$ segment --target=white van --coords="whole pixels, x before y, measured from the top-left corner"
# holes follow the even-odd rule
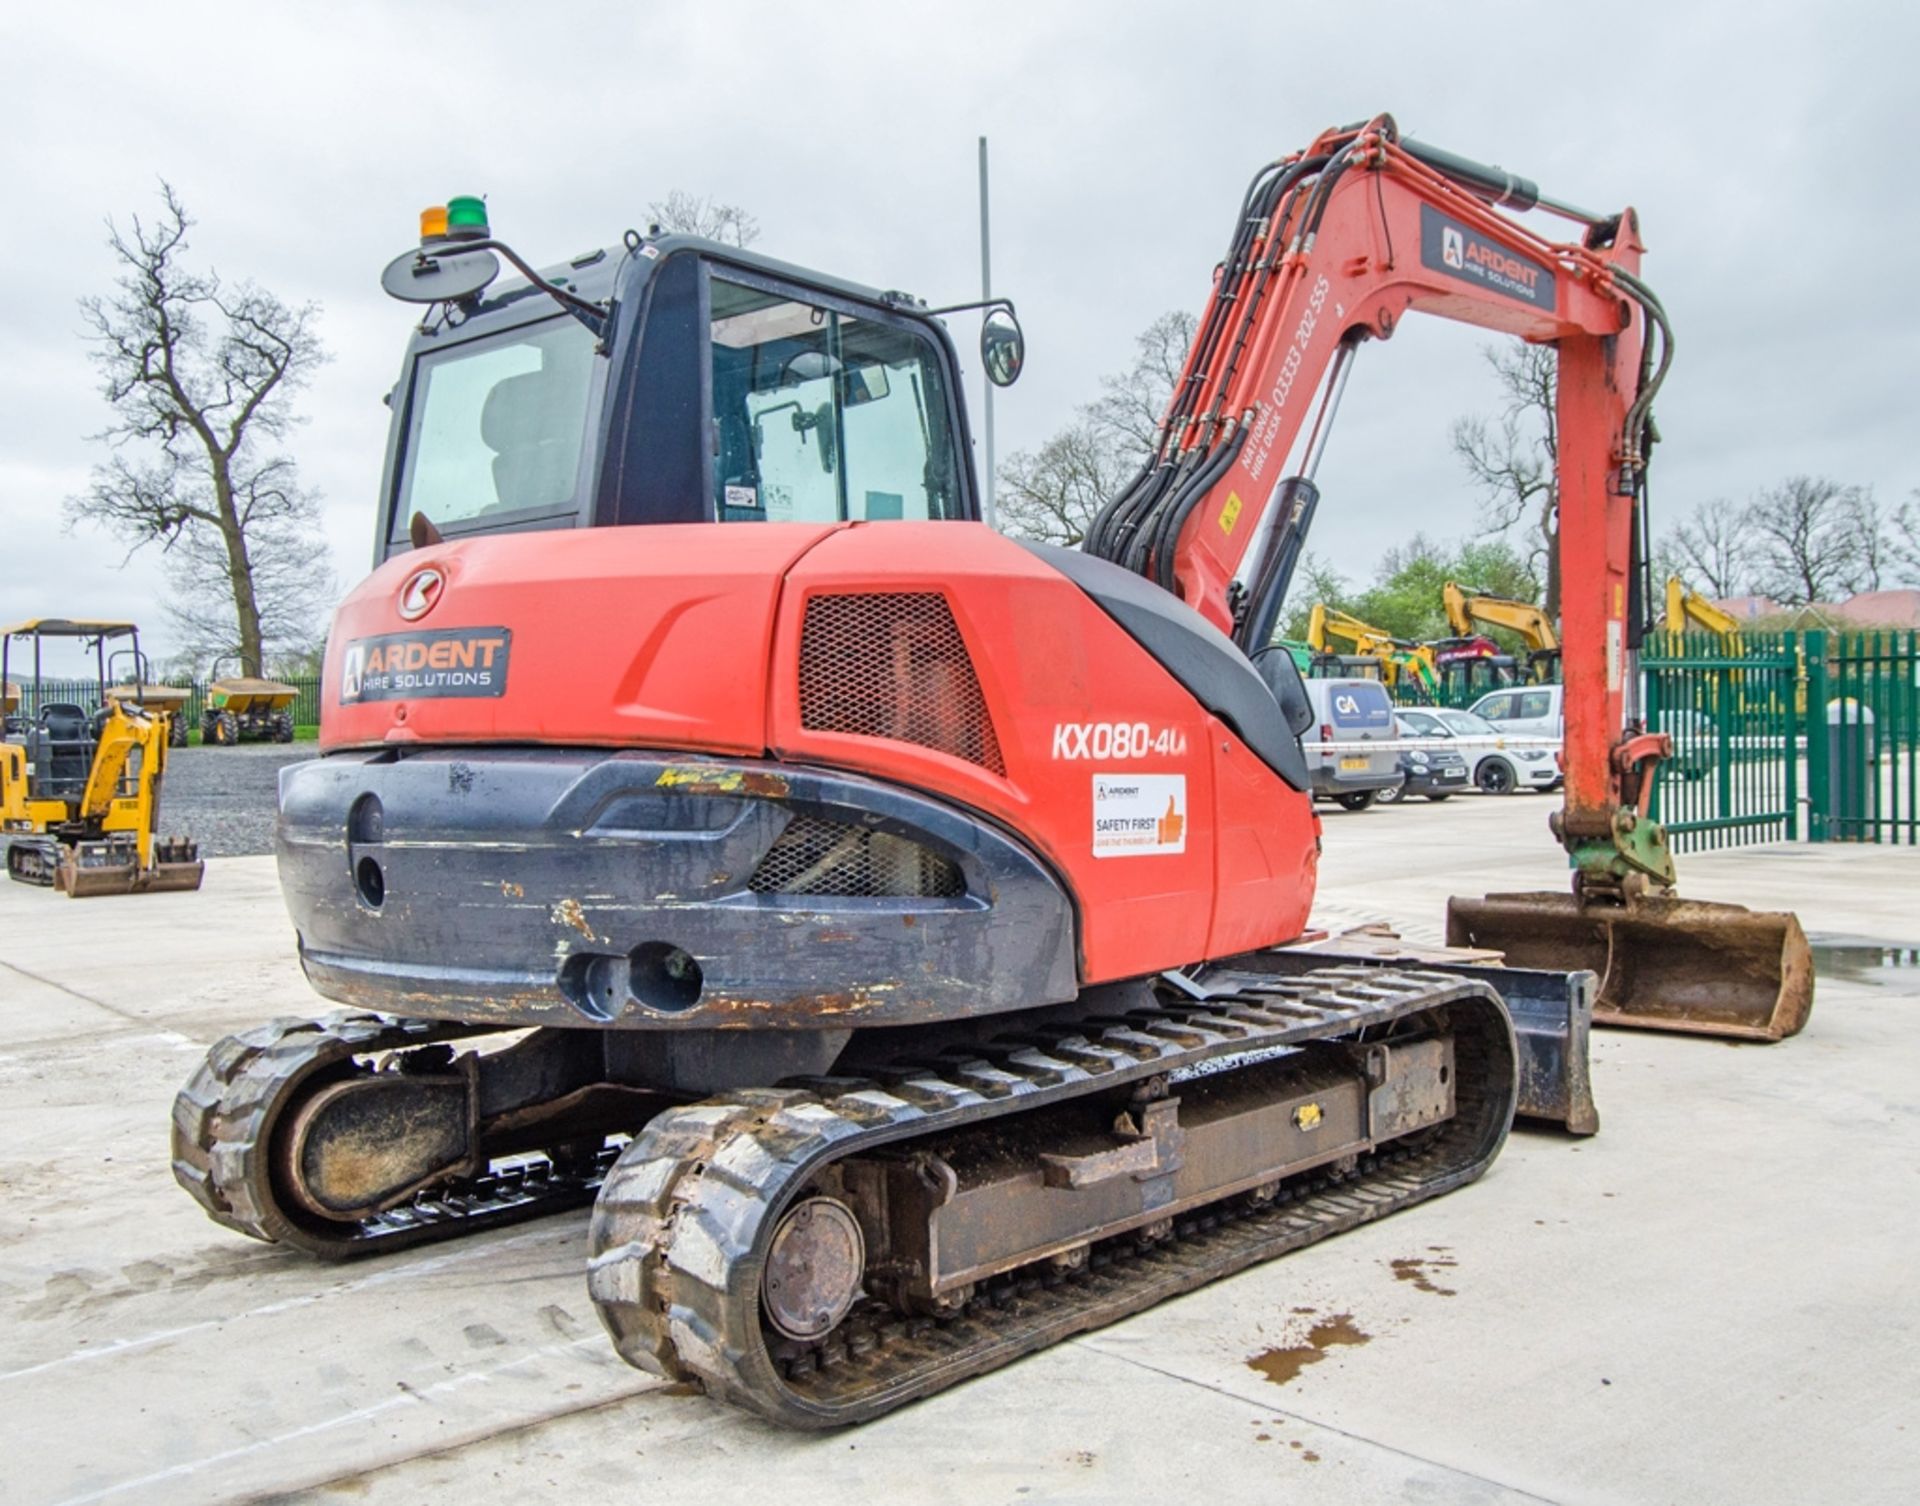
[[[1376,680],[1353,678],[1305,680],[1315,722],[1303,737],[1315,797],[1332,799],[1350,811],[1361,811],[1372,805],[1382,789],[1398,787],[1403,781],[1398,754],[1389,748],[1368,752],[1366,743],[1391,744],[1397,736],[1393,704],[1384,686]]]

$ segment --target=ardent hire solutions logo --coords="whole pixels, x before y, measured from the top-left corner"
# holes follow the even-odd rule
[[[431,611],[444,592],[446,581],[444,574],[435,567],[427,567],[416,572],[404,583],[399,594],[397,612],[406,621],[417,621]]]

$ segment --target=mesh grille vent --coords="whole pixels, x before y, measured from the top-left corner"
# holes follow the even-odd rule
[[[754,892],[857,897],[912,897],[951,898],[965,894],[965,881],[958,866],[943,856],[906,838],[804,814],[794,816],[762,861],[749,883]]]
[[[915,743],[971,762],[998,774],[1006,773],[1000,746],[966,647],[944,597],[936,592],[820,595],[809,600],[804,620],[799,667],[801,719],[805,729]]]

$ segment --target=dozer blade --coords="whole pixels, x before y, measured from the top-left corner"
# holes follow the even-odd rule
[[[1511,967],[1590,970],[1601,980],[1593,1017],[1596,1025],[1639,1027],[1770,1043],[1794,1035],[1804,1026],[1811,1008],[1813,987],[1811,953],[1796,916],[1783,912],[1754,912],[1740,906],[1664,897],[1643,897],[1621,906],[1579,903],[1571,894],[1542,891],[1449,900],[1447,941],[1500,951]]]

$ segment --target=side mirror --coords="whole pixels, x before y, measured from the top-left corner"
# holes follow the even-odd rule
[[[1024,335],[1016,317],[1007,308],[1001,307],[990,312],[983,321],[980,339],[981,358],[987,379],[997,387],[1008,387],[1018,379],[1024,364]]]
[[[498,276],[500,261],[489,249],[461,250],[455,244],[446,249],[409,251],[394,259],[382,272],[382,287],[391,297],[404,302],[424,304],[439,302],[457,303],[473,297],[485,289]]]

